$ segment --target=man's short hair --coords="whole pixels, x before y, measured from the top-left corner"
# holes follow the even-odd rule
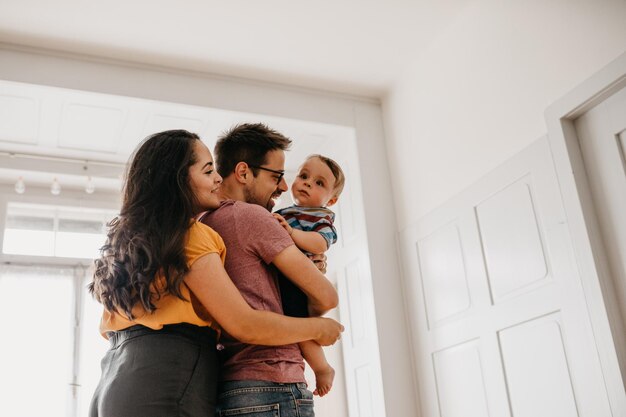
[[[228,177],[235,170],[235,166],[240,162],[246,162],[252,169],[254,176],[258,175],[258,170],[251,167],[263,165],[266,161],[267,153],[274,150],[287,150],[291,144],[291,140],[278,132],[261,123],[243,123],[235,126],[220,136],[214,148],[214,155],[218,173],[224,178]]]

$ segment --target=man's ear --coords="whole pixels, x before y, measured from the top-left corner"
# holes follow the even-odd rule
[[[236,180],[240,183],[244,184],[248,183],[248,182],[252,175],[249,171],[249,167],[246,162],[241,161],[235,166],[234,173]]]
[[[331,206],[335,204],[338,200],[338,196],[334,196],[327,202],[326,206]]]

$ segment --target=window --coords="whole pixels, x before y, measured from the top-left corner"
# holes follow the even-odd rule
[[[89,403],[100,376],[100,362],[108,347],[108,342],[99,335],[98,329],[102,308],[87,291],[86,286],[91,280],[91,270],[86,268],[106,239],[105,230],[106,223],[117,214],[114,210],[18,203],[8,203],[2,251],[5,255],[19,255],[19,261],[24,260],[23,264],[0,264],[0,327],[3,331],[0,359],[0,416],[15,417],[45,416],[58,417],[88,416]],[[58,258],[58,262],[75,266],[51,266],[50,257]]]
[[[116,215],[115,211],[110,210],[64,206],[54,206],[34,204],[16,203],[10,202],[7,206],[7,214],[4,234],[3,253],[12,255],[42,256],[87,259],[92,259],[98,257],[98,251],[106,239],[105,230],[106,223]]]

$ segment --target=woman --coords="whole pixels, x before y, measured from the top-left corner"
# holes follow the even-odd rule
[[[253,310],[243,299],[224,270],[225,247],[220,237],[209,227],[193,220],[200,212],[219,207],[218,190],[222,179],[214,169],[212,155],[197,135],[181,130],[158,133],[146,139],[135,152],[127,174],[120,215],[110,223],[109,233],[89,288],[96,299],[105,306],[100,331],[110,340],[111,348],[102,360],[102,376],[91,403],[90,416],[106,417],[213,416],[217,381],[216,338],[221,328],[237,339],[252,344],[279,345],[314,340],[323,345],[334,344],[343,329],[339,323],[327,318],[296,319],[264,311]]]

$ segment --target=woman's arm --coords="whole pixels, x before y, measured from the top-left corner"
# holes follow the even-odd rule
[[[307,295],[309,302],[309,309],[313,315],[321,315],[331,309],[336,307],[338,303],[338,295],[336,289],[316,267],[295,245],[291,245],[278,254],[272,262],[279,270]]]
[[[211,253],[200,258],[194,262],[184,281],[196,297],[203,305],[209,313],[228,334],[244,343],[274,346],[295,343],[307,340],[314,340],[321,345],[332,345],[337,341],[343,329],[341,324],[331,319],[325,318],[293,318],[267,311],[254,310],[246,302],[227,274],[220,258],[216,253]],[[305,257],[309,265],[317,271],[310,261]]]

